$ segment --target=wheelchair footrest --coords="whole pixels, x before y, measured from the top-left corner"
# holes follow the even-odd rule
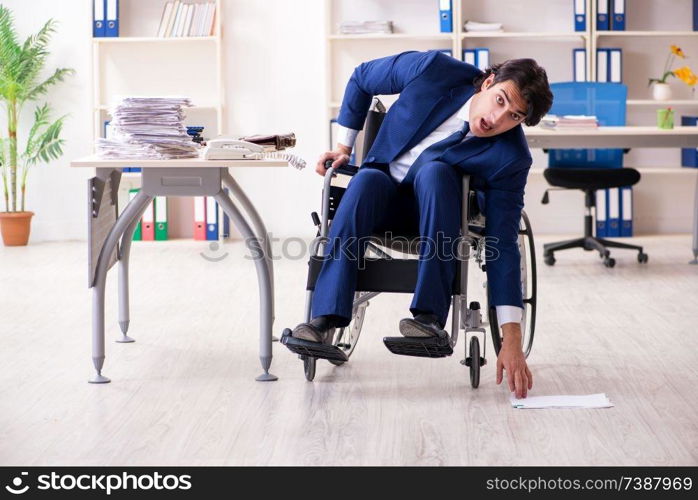
[[[290,335],[291,330],[286,328],[279,341],[286,346],[291,351],[297,354],[317,358],[341,361],[348,361],[348,358],[342,350],[336,346],[323,344],[295,338]]]
[[[386,347],[394,354],[410,356],[436,358],[446,357],[452,355],[453,351],[448,338],[427,337],[423,338],[411,337],[401,337],[384,337],[383,341]]]

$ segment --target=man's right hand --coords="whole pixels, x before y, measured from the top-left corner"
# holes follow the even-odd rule
[[[336,168],[348,164],[349,160],[349,156],[351,153],[351,148],[340,144],[339,143],[334,151],[325,152],[320,156],[316,165],[316,172],[323,177],[326,173],[325,163],[330,160],[334,161],[331,166]]]

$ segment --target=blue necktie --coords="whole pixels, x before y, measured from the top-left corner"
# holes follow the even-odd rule
[[[402,183],[412,183],[415,176],[419,168],[423,165],[438,158],[451,147],[459,144],[467,134],[469,130],[469,122],[465,120],[462,128],[444,139],[433,144],[424,150],[417,158],[409,169]]]

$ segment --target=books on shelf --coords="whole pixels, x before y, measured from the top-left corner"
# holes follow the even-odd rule
[[[157,37],[188,37],[211,36],[214,34],[214,26],[216,7],[215,2],[199,3],[187,3],[181,0],[171,0],[166,3],[163,9],[159,27],[157,33]]]
[[[465,31],[472,32],[503,32],[502,23],[487,23],[472,21],[469,20],[465,22],[464,27]]]
[[[339,34],[376,34],[378,33],[389,34],[393,33],[393,22],[389,20],[379,20],[375,21],[344,21],[339,24]]]

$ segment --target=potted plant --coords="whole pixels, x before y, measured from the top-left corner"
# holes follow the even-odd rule
[[[49,88],[75,72],[68,68],[60,68],[44,79],[40,79],[48,55],[47,46],[51,36],[55,31],[55,21],[51,19],[35,34],[28,37],[22,44],[18,44],[11,11],[0,4],[0,101],[4,106],[7,115],[7,135],[0,133],[0,157],[4,197],[4,211],[0,211],[0,227],[5,245],[27,245],[33,212],[25,210],[26,181],[29,168],[38,163],[58,159],[62,154],[63,141],[60,136],[65,116],[50,122],[51,108],[47,102],[35,108],[33,121],[22,152],[19,147],[18,126],[25,105],[38,99],[47,92]],[[17,209],[18,193],[18,182],[21,198],[19,210]]]
[[[669,70],[676,56],[684,60],[686,57],[681,48],[675,45],[671,45],[669,54],[667,58],[661,78],[650,78],[648,84],[650,87],[654,82],[653,93],[653,99],[662,101],[671,99],[672,94],[671,89],[667,82],[667,78],[671,76],[679,77],[689,85],[694,85],[687,80],[688,76],[686,70],[692,75],[691,69],[685,66],[676,70]]]

